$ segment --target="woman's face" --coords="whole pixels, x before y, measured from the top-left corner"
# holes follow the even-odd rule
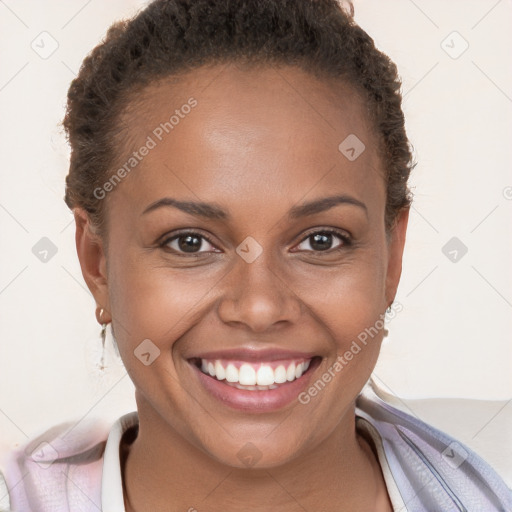
[[[124,118],[128,151],[119,156],[119,168],[130,169],[104,198],[109,208],[108,254],[98,254],[98,275],[85,274],[97,302],[111,312],[116,339],[124,362],[136,389],[141,425],[163,435],[167,427],[211,457],[230,466],[245,467],[252,456],[260,468],[278,465],[311,451],[340,428],[351,429],[354,401],[375,367],[382,338],[382,315],[393,299],[399,279],[407,214],[403,214],[388,241],[384,221],[386,189],[374,134],[364,115],[365,107],[348,86],[325,83],[293,67],[240,69],[230,65],[198,69],[176,81],[165,80],[145,90],[136,106]],[[235,381],[259,383],[266,389],[238,389]],[[310,367],[298,378],[301,361]],[[215,370],[214,376],[203,374],[201,367]],[[150,207],[168,197],[168,205]],[[78,249],[84,269],[84,252]],[[89,236],[80,230],[77,239]]]

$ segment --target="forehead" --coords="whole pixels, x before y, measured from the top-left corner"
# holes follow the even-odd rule
[[[284,193],[296,201],[310,192],[334,189],[365,194],[383,192],[381,165],[372,128],[367,120],[365,104],[353,89],[340,81],[318,79],[298,68],[267,66],[237,67],[234,63],[200,68],[179,77],[166,78],[152,84],[141,91],[122,116],[124,156],[119,159],[124,164],[133,152],[145,145],[152,147],[129,174],[120,188],[141,208],[168,191],[178,191],[189,197],[208,197],[228,204],[244,198],[263,201],[280,200]],[[339,148],[344,150],[354,145],[357,153],[364,149],[357,159],[351,160]]]

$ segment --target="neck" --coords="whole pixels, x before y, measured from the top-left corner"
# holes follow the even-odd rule
[[[139,415],[139,431],[129,450],[122,466],[126,512],[189,511],[229,512],[244,509],[259,512],[277,509],[284,511],[309,510],[340,511],[340,503],[343,510],[392,511],[379,464],[370,446],[355,430],[355,412],[353,404],[331,435],[313,449],[277,467],[265,468],[240,468],[224,465],[187,441],[175,430],[146,402],[141,401],[138,405]]]

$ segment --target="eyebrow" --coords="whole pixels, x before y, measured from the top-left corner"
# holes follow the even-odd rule
[[[173,207],[192,215],[204,217],[210,219],[227,220],[231,220],[231,215],[218,204],[212,203],[189,201],[182,201],[169,197],[165,197],[152,203],[143,211],[142,216],[161,207]],[[295,219],[319,213],[330,209],[341,204],[348,204],[356,206],[364,210],[367,217],[368,211],[366,205],[362,202],[355,198],[347,195],[337,195],[318,199],[305,203],[294,206],[289,210],[288,215],[289,219]]]

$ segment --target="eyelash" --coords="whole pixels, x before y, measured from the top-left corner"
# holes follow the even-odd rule
[[[338,230],[330,228],[325,228],[323,229],[317,229],[308,233],[300,240],[299,245],[316,234],[331,234],[335,235],[341,239],[342,243],[340,246],[323,251],[309,250],[305,252],[312,252],[316,254],[331,254],[342,250],[351,245],[352,241],[350,236]],[[173,249],[166,247],[170,242],[187,235],[194,235],[205,240],[214,247],[215,245],[208,237],[198,232],[190,230],[184,230],[164,239],[159,245],[160,248],[169,249],[176,255],[188,257],[200,257],[201,255],[210,252],[206,251],[197,253],[189,253],[179,252]]]

